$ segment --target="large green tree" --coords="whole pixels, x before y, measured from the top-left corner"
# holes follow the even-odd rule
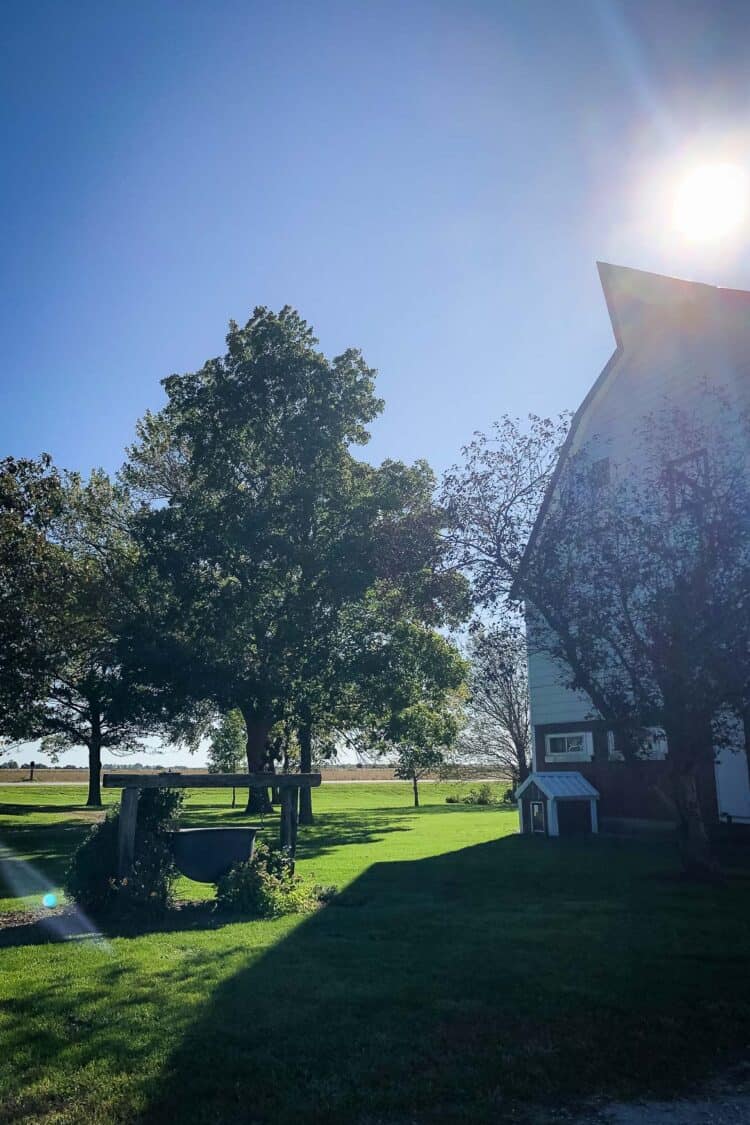
[[[313,738],[349,721],[356,663],[348,656],[363,640],[352,632],[363,620],[349,611],[367,596],[380,602],[379,630],[405,615],[439,624],[456,609],[461,584],[453,574],[439,576],[440,516],[432,501],[433,478],[426,466],[390,463],[376,469],[354,458],[350,449],[368,440],[367,425],[383,407],[374,394],[374,373],[355,349],[327,360],[306,323],[289,307],[275,313],[259,307],[244,327],[231,323],[225,355],[207,362],[198,372],[166,379],[167,404],[159,414],[145,417],[122,476],[145,501],[136,523],[142,563],[141,577],[152,612],[145,632],[131,638],[128,657],[139,674],[170,685],[175,698],[209,699],[222,710],[239,708],[246,725],[248,769],[256,772],[265,766],[270,729],[282,718],[298,729],[302,770],[310,769]]]

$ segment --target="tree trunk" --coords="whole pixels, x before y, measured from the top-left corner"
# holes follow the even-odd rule
[[[243,716],[245,720],[247,732],[247,751],[248,773],[263,773],[266,762],[265,752],[268,734],[272,725],[269,720],[257,718],[252,712],[243,711]],[[246,809],[247,813],[262,813],[272,811],[267,790],[259,789],[249,789]]]
[[[415,773],[412,778],[413,784],[414,807],[419,808],[418,779]]]
[[[664,724],[668,747],[668,756],[672,763],[675,803],[679,819],[680,853],[685,873],[701,879],[718,877],[719,868],[712,854],[711,844],[705,825],[699,798],[697,772],[700,763],[713,759],[713,740],[711,723],[702,716],[688,714],[684,708],[679,713],[679,719],[674,725]]]
[[[88,746],[89,775],[87,800],[86,803],[87,807],[101,807],[101,724],[99,714],[94,713],[91,720],[91,734]]]
[[[528,778],[530,772],[525,748],[517,747],[518,779],[519,786]]]
[[[312,769],[312,723],[308,720],[300,724],[298,731],[298,736],[300,747],[300,773],[309,773]],[[312,825],[314,821],[311,788],[299,790],[299,806],[298,823],[302,825]]]
[[[687,874],[701,878],[715,878],[718,873],[718,866],[712,854],[710,842],[703,819],[694,769],[680,773],[677,780],[678,796],[678,806],[682,823],[681,844],[681,855],[684,869]]]

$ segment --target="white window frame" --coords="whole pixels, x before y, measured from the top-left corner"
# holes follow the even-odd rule
[[[624,761],[624,755],[615,748],[615,736],[614,731],[608,730],[607,735],[608,761]]]
[[[569,731],[565,732],[551,732],[545,735],[545,762],[590,762],[593,758],[593,734],[589,731]],[[583,742],[583,749],[578,751],[556,753],[550,750],[550,743],[552,738],[581,738]]]
[[[658,727],[650,727],[645,729],[649,732],[649,745],[638,752],[634,760],[643,761],[661,761],[666,759],[668,755],[668,744],[664,731]],[[607,731],[608,759],[612,761],[625,761],[624,755],[615,748],[615,737],[613,731]]]

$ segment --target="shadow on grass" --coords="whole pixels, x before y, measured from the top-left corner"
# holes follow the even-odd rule
[[[156,1125],[175,1113],[181,1122],[328,1123],[476,1122],[524,1119],[523,1105],[530,1100],[559,1102],[583,1096],[673,1092],[697,1079],[722,1052],[742,1043],[750,1027],[750,957],[744,955],[750,936],[750,903],[730,888],[656,887],[648,874],[674,868],[672,851],[609,841],[582,843],[512,837],[420,861],[374,865],[326,909],[306,920],[250,967],[221,982],[152,1087],[148,1107],[137,1120]],[[730,948],[736,954],[730,975],[716,976]]]
[[[136,943],[116,943],[112,959],[80,946],[80,974],[65,987],[47,985],[44,975],[14,993],[5,1013],[4,1057],[15,1091],[0,1108],[0,1120],[36,1120],[216,1123],[374,1125],[523,1121],[528,1102],[560,1103],[583,1096],[669,1093],[688,1085],[750,1032],[750,904],[744,889],[689,886],[655,879],[675,871],[675,853],[662,847],[604,840],[577,842],[509,837],[429,859],[374,865],[327,908],[298,921],[223,924],[220,934],[206,932],[207,907],[189,908],[170,943],[156,934]],[[75,1116],[64,1107],[75,1098]]]
[[[22,816],[59,813],[85,815],[93,819],[99,819],[106,811],[104,806],[96,807],[90,807],[82,803],[78,805],[69,803],[60,805],[48,804],[6,804],[0,804],[0,816]]]
[[[49,824],[26,824],[14,825],[11,830],[4,830],[0,835],[0,841],[7,853],[0,872],[0,897],[33,893],[37,888],[32,888],[27,892],[22,888],[26,878],[26,862],[39,870],[48,883],[55,886],[60,884],[72,853],[91,828],[94,821],[71,820]]]

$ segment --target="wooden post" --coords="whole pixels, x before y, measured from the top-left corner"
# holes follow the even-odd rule
[[[291,809],[290,813],[291,827],[291,848],[292,856],[296,855],[296,849],[299,813],[299,802],[300,790],[296,789],[289,790],[291,797]]]
[[[119,820],[118,855],[118,874],[120,878],[126,877],[131,871],[134,858],[137,815],[138,804],[140,793],[139,788],[124,788],[122,795]]]
[[[280,839],[280,844],[282,848],[288,847],[293,850],[293,823],[292,790],[289,788],[284,788],[281,793]]]

